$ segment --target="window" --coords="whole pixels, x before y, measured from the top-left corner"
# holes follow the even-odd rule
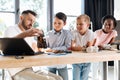
[[[75,20],[77,16],[83,13],[84,13],[84,0],[75,0],[77,1],[71,0],[51,0],[51,1],[47,0],[0,0],[0,7],[1,5],[0,10],[0,36],[2,36],[4,31],[5,30],[7,26],[9,26],[13,25],[19,21],[19,13],[16,12],[20,12],[20,13],[24,10],[29,9],[37,12],[38,16],[38,17],[34,26],[37,27],[42,28],[46,33],[49,27],[51,30],[50,26],[51,27],[49,23],[49,22],[51,23],[53,22],[49,21],[49,19],[52,20],[51,15],[49,14],[53,13],[56,14],[58,12],[64,12],[67,16],[67,24],[65,28],[68,29],[74,29],[75,25]],[[51,8],[48,8],[51,3],[51,5],[54,4],[52,8],[50,5]],[[53,1],[53,3],[51,2],[52,1]],[[75,4],[77,5],[72,5]],[[48,15],[49,15],[50,15],[49,17]],[[55,12],[52,12],[53,11]]]
[[[76,1],[72,0],[54,0],[54,14],[56,14],[58,12],[64,12],[67,16],[67,25],[63,28],[68,29],[70,30],[75,28],[75,21],[77,16],[85,12],[83,11],[85,10],[81,10],[84,9],[83,4],[84,1],[82,0],[74,0]]]
[[[114,0],[114,15],[117,20],[120,20],[120,5],[119,7],[120,0]]]
[[[35,11],[38,15],[38,17],[34,26],[37,27],[41,28],[42,29],[46,32],[47,30],[47,0],[20,0],[20,12],[22,12],[24,10],[29,9]]]
[[[15,14],[14,16],[15,10],[14,11],[15,5],[14,7],[15,0],[0,0],[0,7],[1,5],[0,10],[0,36],[2,36],[4,31],[8,25],[9,26],[15,24]]]

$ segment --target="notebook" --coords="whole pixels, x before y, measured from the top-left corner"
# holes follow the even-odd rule
[[[35,52],[27,43],[23,38],[0,38],[0,52],[1,54],[6,56],[7,55],[17,55],[15,56],[20,55],[30,55],[41,54],[44,52]]]

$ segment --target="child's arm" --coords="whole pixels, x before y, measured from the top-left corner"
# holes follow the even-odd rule
[[[113,37],[108,44],[113,44],[111,43],[115,42],[115,38],[117,37]],[[104,45],[98,45],[98,46],[100,50],[104,49]]]
[[[115,42],[115,38],[117,37],[113,37],[108,44],[110,44],[114,42]]]
[[[82,51],[82,47],[80,46],[75,46],[71,48],[73,49],[71,50],[76,51]]]
[[[86,44],[87,47],[94,46],[96,41],[96,39],[95,39],[91,41],[88,41],[87,46]]]
[[[71,45],[71,49],[74,51],[82,51],[82,47],[80,46],[76,46],[76,42],[74,41],[72,41]]]

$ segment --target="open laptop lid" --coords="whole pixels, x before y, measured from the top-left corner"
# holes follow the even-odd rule
[[[2,51],[2,55],[34,55],[35,53],[32,49],[23,38],[0,38],[0,50]]]

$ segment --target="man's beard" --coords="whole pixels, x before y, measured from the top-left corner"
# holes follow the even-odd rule
[[[25,25],[25,21],[23,19],[22,24],[23,28],[26,30],[31,29],[29,28]],[[33,26],[31,24],[28,26]]]

